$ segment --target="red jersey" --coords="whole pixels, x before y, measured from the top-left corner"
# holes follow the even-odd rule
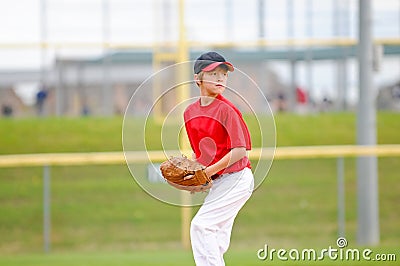
[[[196,156],[198,162],[206,166],[212,165],[229,153],[232,148],[243,147],[247,150],[251,150],[251,140],[249,132],[240,112],[233,104],[221,95],[218,95],[208,106],[200,106],[200,99],[188,106],[184,113],[184,120],[187,133],[192,149]],[[227,168],[217,173],[220,174],[240,171],[246,167],[250,168],[250,163],[248,157],[246,156]]]

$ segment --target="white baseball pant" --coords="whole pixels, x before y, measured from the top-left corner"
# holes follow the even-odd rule
[[[223,256],[229,247],[232,229],[234,221],[239,211],[250,197],[254,188],[254,178],[252,172],[248,167],[238,172],[223,175],[213,181],[213,185],[210,190],[203,204],[193,219],[192,219],[190,231],[192,249],[195,262],[197,266],[216,266],[225,265]]]

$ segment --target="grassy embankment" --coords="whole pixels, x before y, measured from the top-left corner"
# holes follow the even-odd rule
[[[52,185],[51,197],[52,211],[52,252],[78,252],[77,259],[84,262],[85,255],[79,255],[79,252],[126,252],[138,254],[145,250],[150,254],[153,250],[156,257],[159,249],[178,250],[180,246],[180,209],[157,201],[141,190],[133,180],[126,166],[95,166],[51,167]],[[246,256],[255,259],[255,252],[267,243],[271,248],[322,247],[335,246],[337,231],[336,159],[314,159],[310,160],[291,160],[275,161],[266,180],[253,196],[238,216],[232,238],[232,251],[227,256],[236,261],[247,261]],[[22,120],[0,120],[0,154],[56,152],[122,151],[121,140],[122,117],[112,118],[81,118],[77,119],[57,118]],[[0,254],[8,255],[41,252],[42,246],[42,169],[38,167],[22,168],[0,168]],[[355,144],[355,116],[351,114],[324,114],[316,116],[299,116],[284,114],[275,116],[277,131],[277,145],[285,146]],[[398,170],[400,158],[380,158],[379,163],[379,177],[381,248],[391,250],[398,247],[400,236],[399,222],[400,214],[397,209],[400,203],[400,186]],[[357,219],[355,158],[346,158],[345,163],[346,189],[346,235],[350,246],[356,246],[356,229]],[[378,144],[400,143],[400,114],[380,113],[378,117]],[[149,134],[157,134],[158,125],[152,125]],[[126,262],[136,260],[139,255],[126,256]],[[177,257],[187,257],[190,263],[190,256],[178,253]],[[7,255],[0,262],[7,263]],[[35,255],[26,259],[35,261]],[[99,265],[100,260],[92,259]],[[146,265],[143,257],[141,265]],[[59,260],[56,265],[64,265]],[[141,125],[136,130],[143,130]],[[91,266],[89,257],[87,264]]]

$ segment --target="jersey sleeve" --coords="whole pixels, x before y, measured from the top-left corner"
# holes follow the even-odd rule
[[[191,147],[194,152],[195,150],[195,148],[193,144],[193,140],[191,124],[190,118],[187,110],[185,110],[184,115],[184,123],[187,136]]]
[[[225,127],[228,133],[227,143],[227,147],[231,149],[239,147],[244,147],[248,150],[251,150],[251,139],[249,131],[247,126],[240,112],[231,108],[230,109],[226,120]]]

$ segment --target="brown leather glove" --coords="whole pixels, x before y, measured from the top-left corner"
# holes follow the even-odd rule
[[[191,191],[196,187],[207,186],[211,182],[212,182],[211,178],[207,176],[204,170],[206,167],[199,163],[195,161],[191,160],[184,156],[180,157],[172,157],[160,165],[160,169],[163,176],[169,184],[178,189],[186,190]]]

